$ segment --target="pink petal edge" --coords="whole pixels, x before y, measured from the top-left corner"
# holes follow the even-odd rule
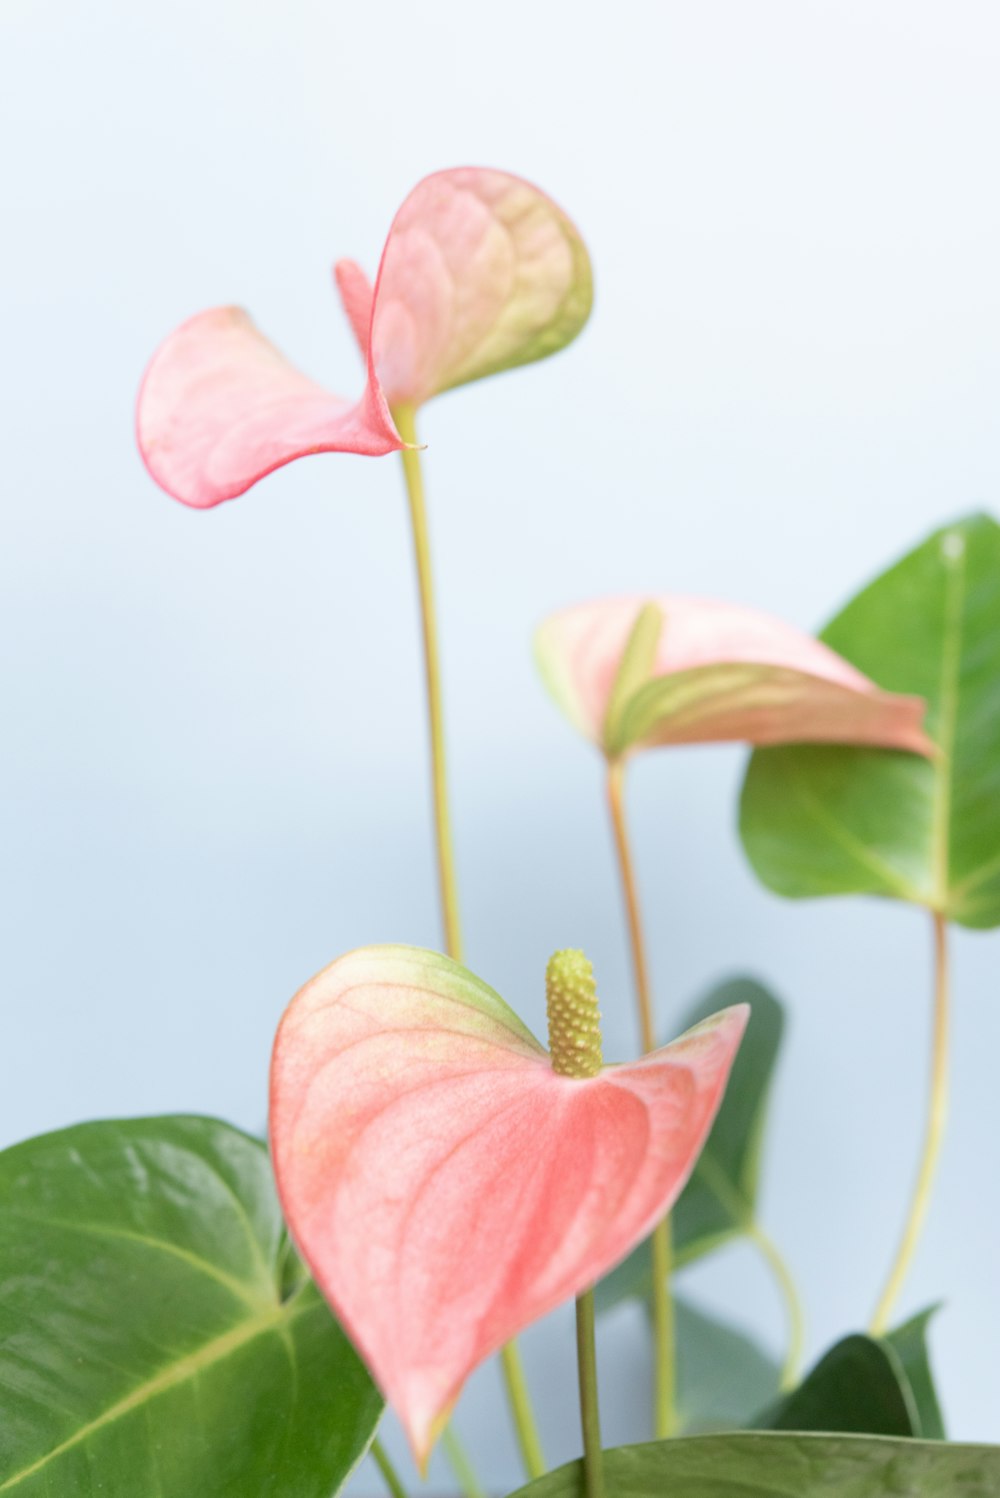
[[[589,1286],[639,1243],[679,1196],[711,1126],[749,1013],[744,1005],[724,1012],[659,1052],[581,1083],[555,1075],[543,1050],[524,1032],[482,1016],[448,989],[454,964],[414,949],[372,948],[341,958],[303,988],[287,1010],[276,1037],[271,1079],[271,1140],[279,1194],[293,1236],[312,1273],[404,1424],[418,1462],[423,1463],[469,1372],[521,1329]],[[468,974],[467,984],[492,993]]]
[[[608,704],[624,647],[639,611],[646,603],[657,603],[665,618],[650,679],[689,675],[692,688],[703,671],[706,696],[720,678],[713,668],[747,666],[745,674],[733,669],[731,711],[719,713],[715,702],[700,720],[693,706],[682,730],[672,735],[669,719],[644,744],[743,740],[754,744],[792,742],[842,742],[894,748],[931,756],[936,750],[922,728],[925,706],[922,699],[885,692],[823,643],[779,619],[757,610],[709,599],[670,594],[606,598],[564,609],[548,617],[538,629],[536,644],[539,663],[554,696],[580,731],[601,747]]]
[[[169,336],[151,360],[140,389],[136,416],[138,445],[149,473],[172,496],[195,508],[208,508],[241,494],[266,475],[297,458],[319,452],[347,452],[378,457],[403,447],[382,392],[370,380],[360,400],[353,403],[331,394],[296,369],[257,329],[242,308],[224,307],[197,314]]]

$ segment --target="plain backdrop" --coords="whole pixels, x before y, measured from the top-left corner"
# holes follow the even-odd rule
[[[584,945],[597,964],[610,1055],[635,1051],[626,950],[596,760],[546,701],[530,662],[531,630],[549,609],[606,591],[675,589],[733,598],[815,628],[864,581],[942,521],[975,507],[1000,508],[1000,89],[1000,14],[994,4],[911,0],[686,0],[682,3],[322,4],[3,0],[0,66],[4,221],[0,286],[2,784],[0,1142],[96,1116],[198,1110],[262,1130],[270,1039],[282,1008],[304,979],[345,949],[374,940],[438,943],[416,603],[397,461],[321,456],[274,475],[243,499],[203,515],[168,500],[145,475],[132,443],[133,398],[145,361],[172,326],[206,305],[240,302],[303,368],[346,394],[360,389],[359,358],[330,286],[331,260],[349,254],[373,269],[393,210],[426,171],[467,162],[507,167],[539,182],[573,214],[592,249],[598,294],[591,325],[559,358],[446,396],[422,420],[441,617],[459,867],[469,962],[540,1030],[545,958],[558,945]],[[808,1307],[810,1355],[866,1320],[895,1242],[918,1148],[930,1006],[930,924],[922,912],[857,900],[786,904],[756,885],[733,830],[744,751],[729,748],[648,754],[631,780],[638,853],[663,1033],[709,984],[743,970],[765,978],[788,1003],[791,1023],[767,1138],[763,1218],[798,1273]],[[932,1215],[901,1309],[944,1301],[932,1339],[952,1435],[1000,1440],[994,1347],[1000,1316],[999,937],[957,935],[953,1115]],[[733,1248],[683,1276],[692,1295],[781,1348],[781,1305],[751,1250]],[[641,1315],[627,1308],[602,1327],[606,1438],[642,1438],[649,1407]],[[524,1339],[552,1458],[578,1451],[570,1316],[562,1313]],[[472,1379],[457,1425],[499,1481],[514,1486],[519,1471],[491,1367]]]

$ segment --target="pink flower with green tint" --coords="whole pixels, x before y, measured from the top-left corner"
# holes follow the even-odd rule
[[[571,722],[612,760],[641,746],[738,740],[763,745],[791,742],[858,743],[931,755],[933,747],[922,728],[925,706],[923,699],[885,692],[824,644],[776,618],[746,607],[678,595],[608,598],[569,608],[550,616],[536,632],[536,658],[548,689]]]
[[[389,945],[359,950],[335,962],[300,992],[281,1021],[272,1066],[270,1125],[274,1163],[285,1217],[305,1261],[406,1428],[414,1453],[423,1464],[469,1372],[524,1327],[590,1286],[639,1242],[670,1207],[684,1186],[716,1114],[748,1014],[745,1005],[724,1011],[657,1052],[629,1065],[603,1066],[591,965],[578,953],[557,953],[547,973],[550,1051],[541,1046],[496,992],[443,955]]]
[[[410,192],[391,225],[373,289],[363,270],[349,260],[335,266],[340,297],[366,362],[366,386],[356,400],[334,395],[290,363],[239,307],[220,307],[195,316],[170,335],[151,361],[138,399],[137,430],[140,450],[151,475],[167,492],[191,506],[206,508],[241,494],[274,469],[310,453],[345,452],[375,456],[402,449],[410,439],[399,431],[398,411],[411,413],[432,397],[454,387],[546,356],[569,344],[586,322],[593,299],[588,254],[572,222],[543,192],[516,176],[486,168],[460,168],[429,175]]]

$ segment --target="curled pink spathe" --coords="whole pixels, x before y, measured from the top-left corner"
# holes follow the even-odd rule
[[[730,1009],[634,1064],[606,1067],[594,1079],[572,1080],[554,1073],[547,1053],[489,986],[446,957],[408,947],[374,947],[344,956],[304,987],[287,1011],[276,1038],[271,1077],[271,1143],[280,1196],[290,1230],[314,1277],[404,1424],[417,1460],[423,1462],[468,1373],[524,1327],[591,1285],[631,1250],[669,1209],[686,1183],[715,1116],[747,1018],[746,1006]]]
[[[157,350],[142,381],[137,408],[137,438],[150,475],[169,493],[191,506],[205,509],[244,492],[265,475],[296,458],[326,451],[380,456],[403,447],[390,407],[417,406],[444,390],[552,354],[577,335],[589,314],[592,298],[589,258],[574,225],[551,200],[524,179],[490,169],[458,168],[424,178],[404,201],[388,233],[374,289],[353,261],[338,262],[336,279],[346,313],[366,359],[366,387],[354,402],[332,394],[293,366],[238,307],[215,308],[186,321]]]
[[[935,751],[922,726],[925,710],[923,699],[884,691],[822,642],[770,614],[730,603],[675,594],[602,598],[561,610],[542,622],[535,639],[536,659],[549,692],[576,728],[611,757],[655,745],[736,741],[762,745],[796,742],[841,743],[900,749],[926,755]],[[641,615],[652,610],[656,617],[646,660],[609,723],[609,713],[625,655]]]

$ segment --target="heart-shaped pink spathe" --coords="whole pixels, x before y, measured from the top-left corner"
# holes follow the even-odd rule
[[[923,730],[924,700],[883,691],[823,643],[780,620],[759,611],[713,600],[669,594],[601,599],[563,610],[545,620],[536,634],[536,659],[551,694],[578,730],[613,757],[636,747],[735,740],[764,745],[792,742],[846,743],[899,749],[930,755],[934,747]],[[659,632],[648,668],[616,711],[617,722],[609,738],[609,708],[626,648],[641,612],[652,604],[661,616]]]
[[[523,179],[491,169],[461,168],[429,175],[408,195],[389,230],[374,291],[361,269],[348,260],[337,264],[337,281],[344,307],[366,359],[368,382],[359,401],[334,396],[290,364],[238,307],[217,308],[193,317],[169,337],[154,356],[140,390],[137,413],[138,445],[151,475],[170,495],[201,509],[239,495],[271,471],[299,457],[326,451],[379,456],[404,447],[389,407],[416,407],[445,389],[552,354],[573,339],[587,320],[592,300],[591,268],[584,244],[570,220],[544,193]]]
[[[711,1127],[748,1017],[746,1005],[727,1010],[635,1064],[609,1067],[585,1081],[556,1075],[546,1052],[493,990],[449,958],[414,948],[387,946],[362,949],[338,960],[303,988],[286,1012],[277,1036],[272,1063],[270,1133],[278,1190],[291,1233],[318,1284],[401,1419],[421,1465],[470,1371],[520,1330],[592,1284],[646,1236],[679,1196]]]

